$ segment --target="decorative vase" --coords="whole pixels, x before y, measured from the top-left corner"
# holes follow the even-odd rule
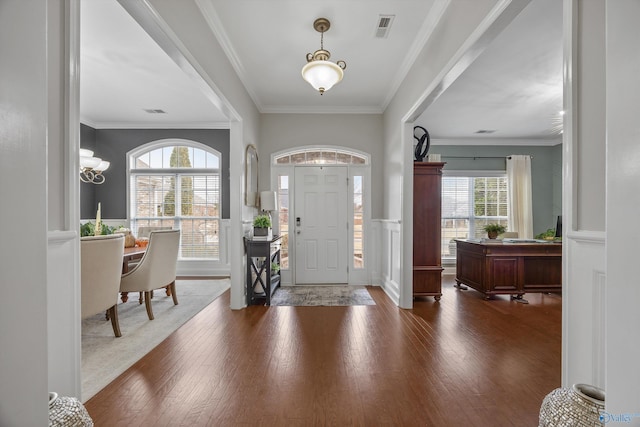
[[[605,391],[597,387],[584,384],[575,384],[569,388],[558,388],[554,390],[545,397],[540,410],[539,419],[539,427],[553,427],[557,426],[572,427],[583,427],[604,426],[601,416],[604,410],[605,396]]]
[[[61,396],[53,392],[49,392],[49,427],[93,427],[94,423],[83,404],[77,398]]]
[[[498,235],[498,232],[496,231],[488,231],[487,234],[489,239],[496,239]]]
[[[130,229],[125,228],[121,228],[117,230],[113,233],[123,234],[125,238],[124,243],[125,248],[135,247],[136,243],[136,239],[132,234]]]

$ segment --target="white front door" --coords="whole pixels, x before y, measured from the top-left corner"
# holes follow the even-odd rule
[[[332,166],[295,167],[295,190],[294,229],[296,246],[295,265],[295,284],[348,283],[348,227],[347,204],[348,187],[347,178],[348,168]]]

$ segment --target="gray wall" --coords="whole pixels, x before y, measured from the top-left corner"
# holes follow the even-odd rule
[[[562,144],[554,146],[455,146],[441,145],[431,146],[429,154],[438,153],[442,155],[442,161],[446,163],[444,169],[448,171],[457,170],[497,170],[506,171],[506,161],[504,157],[513,154],[533,155],[531,163],[532,171],[532,186],[533,220],[534,235],[555,227],[557,217],[562,211],[561,201],[562,185],[561,173],[562,161]],[[501,157],[489,159],[480,158],[474,159],[461,159],[449,158],[446,156],[489,157]]]
[[[96,185],[82,182],[80,184],[80,217],[84,219],[95,217],[97,203],[96,198]],[[81,147],[87,149],[95,151],[96,143],[96,129],[81,124],[80,131],[80,135]],[[106,172],[105,176],[109,176],[109,172]],[[103,185],[107,185],[106,181]],[[127,218],[124,216],[120,218]]]
[[[259,180],[260,189],[265,190],[270,188],[270,157],[272,153],[296,147],[309,146],[337,146],[355,149],[370,154],[371,158],[371,218],[381,218],[383,211],[383,147],[382,141],[383,131],[382,116],[377,114],[263,114],[261,123],[260,142],[258,149],[260,175]]]
[[[126,208],[127,204],[126,157],[128,152],[140,146],[150,142],[164,139],[177,138],[195,141],[208,146],[220,152],[222,157],[221,168],[222,198],[222,218],[229,218],[230,205],[229,200],[229,130],[225,129],[94,129],[85,125],[81,125],[81,147],[94,150],[96,156],[111,162],[110,168],[105,172],[106,182],[100,185],[88,184],[81,184],[81,218],[86,219],[94,218],[98,202],[101,202],[101,213],[103,219],[120,219],[127,218]]]

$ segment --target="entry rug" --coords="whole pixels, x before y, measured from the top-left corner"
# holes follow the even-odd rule
[[[318,286],[298,285],[278,288],[271,299],[271,306],[346,306],[369,305],[376,305],[374,301],[367,290],[365,286],[328,285]]]
[[[115,338],[110,321],[105,320],[105,313],[93,316],[82,321],[82,401],[85,402],[117,377],[195,315],[230,288],[230,279],[219,280],[176,280],[176,291],[179,304],[174,306],[172,297],[166,295],[164,289],[154,291],[152,306],[155,319],[149,321],[144,304],[138,304],[138,292],[130,293],[128,302],[118,304],[118,314],[122,337]]]

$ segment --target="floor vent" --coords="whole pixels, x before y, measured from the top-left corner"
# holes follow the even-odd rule
[[[144,109],[144,111],[150,114],[166,114],[166,111],[165,111],[161,109]]]
[[[387,37],[392,24],[395,17],[395,15],[379,15],[379,17],[376,28],[375,37],[378,38],[385,38]]]

